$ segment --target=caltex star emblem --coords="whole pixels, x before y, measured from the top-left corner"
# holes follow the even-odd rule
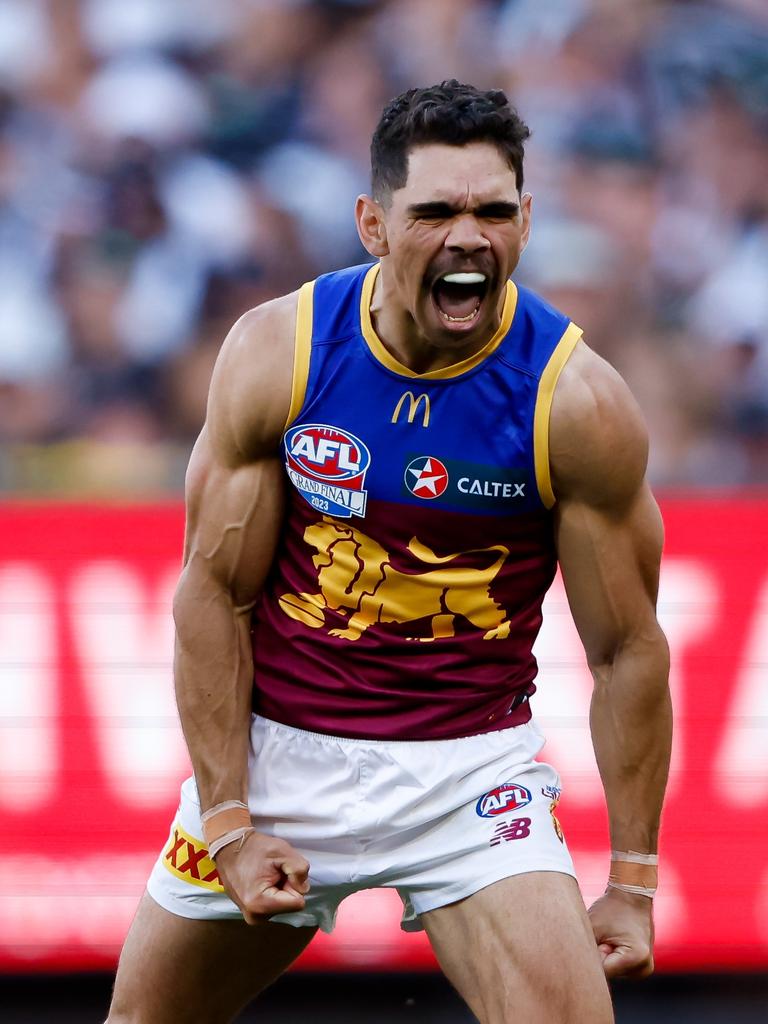
[[[405,482],[408,489],[414,496],[426,499],[434,499],[443,494],[448,485],[448,472],[444,464],[434,457],[423,456],[411,461],[405,469]]]

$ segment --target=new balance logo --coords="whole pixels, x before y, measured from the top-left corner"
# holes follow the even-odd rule
[[[525,838],[529,836],[530,832],[531,819],[527,817],[522,817],[508,822],[502,821],[497,824],[490,842],[491,847],[500,845],[502,841],[506,842]]]

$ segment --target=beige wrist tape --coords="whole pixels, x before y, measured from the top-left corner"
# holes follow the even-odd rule
[[[618,861],[641,864],[656,866],[658,865],[658,854],[645,854],[631,851],[611,851],[611,857],[612,861]]]
[[[236,852],[239,852],[243,845],[247,836],[256,831],[253,826],[243,826],[243,827],[232,830],[211,843],[208,850],[210,859],[213,861],[221,849],[238,841],[239,839],[239,844]]]
[[[204,812],[201,816],[203,835],[206,845],[210,852],[213,845],[230,833],[246,828],[251,828],[252,824],[247,805],[241,801],[235,800],[229,800],[218,804]],[[217,847],[221,849],[221,844]]]
[[[655,894],[658,881],[658,856],[654,854],[644,854],[633,851],[612,851],[608,886],[623,891],[645,896],[652,898]]]

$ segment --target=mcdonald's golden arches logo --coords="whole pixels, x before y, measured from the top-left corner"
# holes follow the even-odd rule
[[[401,396],[396,405],[391,420],[391,424],[396,424],[405,402],[408,401],[407,423],[413,423],[418,413],[420,405],[423,402],[422,426],[426,428],[429,424],[431,408],[429,396],[425,393],[416,396],[412,391],[408,390]]]

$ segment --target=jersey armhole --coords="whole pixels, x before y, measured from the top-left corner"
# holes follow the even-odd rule
[[[292,424],[300,412],[305,400],[309,372],[313,326],[313,295],[315,282],[311,281],[302,285],[299,291],[297,310],[290,405],[285,425],[284,432]]]
[[[546,508],[551,509],[556,501],[551,482],[549,450],[549,432],[551,409],[555,387],[563,368],[582,335],[582,330],[573,323],[569,324],[552,353],[540,378],[534,412],[533,438],[534,450],[534,465],[537,488],[542,502]]]

